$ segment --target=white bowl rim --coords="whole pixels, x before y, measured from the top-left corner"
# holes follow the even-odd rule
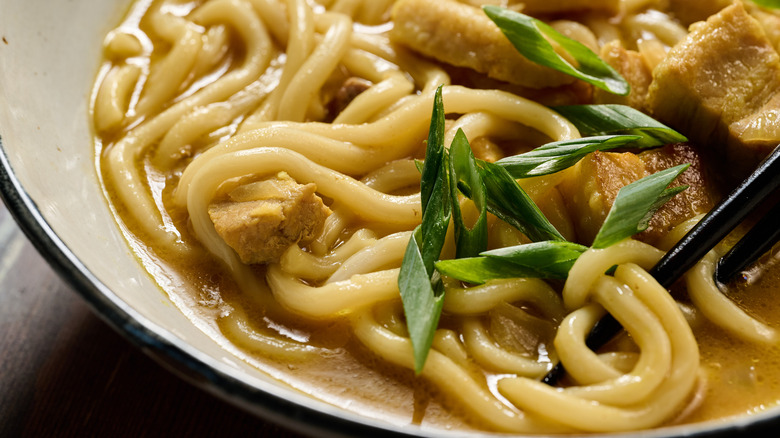
[[[302,403],[298,396],[291,400],[284,395],[298,395],[291,390],[271,391],[238,378],[231,368],[203,353],[163,328],[153,323],[120,299],[86,267],[68,247],[43,216],[34,201],[22,186],[10,162],[0,132],[0,197],[21,229],[36,249],[57,274],[79,294],[98,316],[134,345],[176,375],[194,385],[256,415],[301,433],[321,437],[443,437],[464,436],[463,432],[422,429],[416,426],[396,426],[334,408],[329,410],[325,402]],[[719,421],[608,435],[615,438],[624,437],[657,438],[668,437],[713,438],[741,436],[764,436],[762,432],[776,432],[780,426],[780,406],[757,414]],[[498,435],[475,432],[470,437],[494,437]],[[593,437],[593,435],[577,435],[567,435],[567,437]]]

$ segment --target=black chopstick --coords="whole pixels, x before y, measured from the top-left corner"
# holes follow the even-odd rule
[[[663,287],[667,289],[738,225],[780,186],[780,145],[760,163],[756,170],[710,212],[669,251],[649,272]],[[586,345],[594,351],[604,345],[616,335],[623,327],[612,315],[607,314],[596,324],[586,340]],[[566,373],[563,367],[559,362],[541,381],[552,386]],[[730,256],[738,258],[750,256],[753,261],[763,253],[752,256],[759,247],[752,246],[747,241],[741,248],[739,254]],[[777,220],[768,219],[759,223],[764,230],[769,229],[777,234]],[[760,230],[751,236],[752,241],[769,240]],[[726,264],[730,271],[738,264],[730,262]],[[777,217],[777,205],[770,213]],[[736,272],[744,268],[742,265]]]
[[[760,164],[756,170],[710,212],[665,255],[649,272],[663,287],[668,288],[703,257],[708,252],[740,223],[780,186],[780,147],[778,147]]]
[[[725,284],[731,281],[738,273],[743,271],[774,246],[780,239],[780,201],[747,232],[727,254],[720,258],[716,267],[715,278],[719,283]]]

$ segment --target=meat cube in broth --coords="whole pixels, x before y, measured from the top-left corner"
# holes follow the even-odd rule
[[[311,241],[321,230],[325,220],[331,211],[316,194],[316,184],[299,184],[283,171],[275,177],[261,181],[239,186],[228,193],[226,199],[212,203],[209,208],[209,214],[217,232],[227,244],[237,252],[243,263],[250,264],[277,262],[286,249],[295,243]]]
[[[780,58],[758,22],[749,15],[741,3],[735,3],[703,22],[694,25],[688,37],[672,49],[667,57],[655,70],[648,98],[650,110],[658,119],[683,132],[696,144],[712,146],[735,177],[744,177],[780,140],[780,121],[777,116],[780,105]]]
[[[398,0],[392,9],[392,18],[394,25],[391,35],[392,39],[422,54],[454,66],[467,67],[496,79],[531,88],[542,88],[570,84],[575,80],[571,77],[532,62],[520,55],[495,24],[483,13],[475,7],[452,0]]]
[[[699,154],[689,144],[673,144],[667,146],[638,154],[631,153],[597,152],[591,154],[578,163],[559,187],[567,203],[567,208],[576,232],[578,243],[591,244],[604,221],[619,191],[622,187],[650,174],[681,164],[690,163],[690,167],[673,182],[670,186],[689,185],[687,189],[673,198],[658,210],[646,230],[635,237],[650,244],[656,244],[677,225],[699,214],[708,212],[713,206],[716,198],[714,186],[706,173]]]

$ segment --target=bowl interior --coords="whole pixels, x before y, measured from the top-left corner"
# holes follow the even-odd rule
[[[3,188],[4,194],[17,218],[38,247],[104,317],[133,341],[216,392],[250,409],[305,431],[336,429],[338,434],[363,435],[368,432],[398,436],[421,433],[417,429],[381,424],[309,398],[274,380],[230,354],[199,329],[161,292],[134,256],[118,229],[102,193],[95,169],[96,158],[88,120],[88,105],[92,83],[97,73],[103,35],[122,17],[126,1],[84,0],[73,2],[43,2],[39,0],[0,0],[0,131],[3,157],[10,177]],[[672,429],[674,436],[733,432],[747,424],[767,421],[778,413],[776,408],[751,419],[738,419],[736,429],[715,424]],[[668,430],[644,432],[641,436],[668,436]],[[291,417],[307,417],[305,425]]]
[[[221,359],[218,347],[192,326],[187,319],[159,290],[135,259],[112,218],[96,175],[94,146],[89,127],[88,106],[91,84],[97,72],[102,39],[110,23],[119,21],[122,11],[116,2],[84,1],[62,4],[58,3],[34,6],[30,1],[3,2],[0,26],[3,30],[2,54],[0,61],[0,121],[4,151],[17,179],[48,225],[72,254],[103,284],[116,295],[113,299],[188,343],[192,343]],[[77,26],[66,17],[82,17]]]
[[[251,410],[306,430],[319,429],[323,425],[297,423],[284,420],[312,409],[311,415],[323,414],[324,422],[338,422],[332,415],[343,416],[343,411],[307,397],[276,381],[228,353],[189,320],[156,285],[133,254],[115,222],[100,187],[95,165],[96,157],[91,134],[88,109],[92,84],[98,71],[103,37],[121,18],[129,1],[82,0],[75,2],[46,2],[23,0],[0,0],[0,120],[1,162],[6,166],[2,181],[4,198],[20,224],[36,246],[60,273],[81,293],[100,315],[132,341],[212,391]]]

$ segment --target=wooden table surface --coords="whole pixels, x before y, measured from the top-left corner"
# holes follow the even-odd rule
[[[296,437],[300,436],[255,417],[186,383],[143,354],[96,316],[80,297],[53,272],[20,231],[4,206],[0,202],[0,437],[119,436],[223,436]]]

